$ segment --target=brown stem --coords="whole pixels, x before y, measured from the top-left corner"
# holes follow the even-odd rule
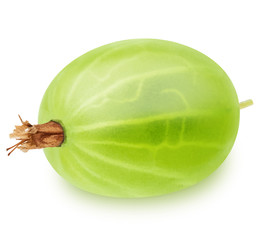
[[[27,121],[23,121],[19,115],[20,120],[22,124],[21,126],[16,126],[12,134],[10,134],[10,138],[14,138],[21,141],[5,150],[11,150],[8,154],[8,156],[17,148],[25,152],[31,149],[38,149],[50,147],[59,147],[63,143],[64,139],[64,132],[62,126],[58,123],[54,121],[50,121],[46,123],[42,124],[32,125]]]

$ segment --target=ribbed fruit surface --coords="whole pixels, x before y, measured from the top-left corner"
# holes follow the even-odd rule
[[[39,123],[43,123],[53,120],[61,123],[64,128],[65,140],[61,147],[45,149],[46,157],[57,172],[68,181],[81,189],[98,194],[117,197],[143,197],[159,195],[175,191],[191,186],[209,175],[222,163],[229,153],[234,143],[239,125],[239,104],[235,89],[225,72],[211,59],[197,51],[182,45],[173,42],[151,39],[138,39],[117,42],[100,47],[89,52],[76,59],[61,71],[49,86],[44,96],[40,107],[39,118]]]

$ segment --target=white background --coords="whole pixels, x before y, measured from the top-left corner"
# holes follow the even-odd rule
[[[98,0],[92,1],[50,1],[9,1],[0,2],[0,104],[1,108],[0,129],[0,240],[19,239],[147,239],[204,239],[208,240],[213,239],[268,239],[268,159],[267,154],[268,116],[267,77],[268,61],[268,27],[267,0],[220,1],[215,0],[181,1],[137,1],[102,1]],[[15,143],[7,137],[15,124],[19,124],[17,113],[33,123],[37,123],[37,115],[41,98],[50,82],[61,69],[75,58],[94,48],[110,42],[131,38],[157,38],[170,40],[187,45],[204,53],[217,62],[227,73],[234,83],[240,100],[254,99],[254,106],[242,110],[239,133],[232,152],[220,168],[209,177],[196,186],[177,193],[161,197],[138,200],[111,199],[82,192],[69,184],[56,174],[46,159],[42,151],[35,150],[25,154],[19,151],[15,152],[10,158],[6,156],[5,148]]]

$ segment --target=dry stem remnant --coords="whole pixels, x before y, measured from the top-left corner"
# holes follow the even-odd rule
[[[19,115],[20,120],[22,124],[21,126],[16,126],[12,134],[10,134],[10,138],[14,138],[20,142],[10,147],[5,150],[9,151],[8,156],[17,148],[25,152],[31,149],[38,149],[50,147],[59,147],[63,143],[64,139],[64,134],[62,126],[58,123],[54,121],[46,122],[48,123],[42,124],[32,125],[27,121],[23,121]]]

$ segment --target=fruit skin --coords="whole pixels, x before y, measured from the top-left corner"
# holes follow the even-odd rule
[[[212,60],[198,51],[173,42],[153,39],[136,39],[117,42],[100,47],[85,54],[73,61],[60,72],[52,82],[45,93],[39,110],[39,124],[53,120],[61,123],[64,128],[65,140],[61,147],[43,149],[50,163],[59,174],[74,185],[84,190],[97,194],[116,197],[144,197],[160,195],[176,191],[191,186],[206,177],[219,167],[231,150],[238,132],[240,110],[237,95],[232,83],[224,71]]]

